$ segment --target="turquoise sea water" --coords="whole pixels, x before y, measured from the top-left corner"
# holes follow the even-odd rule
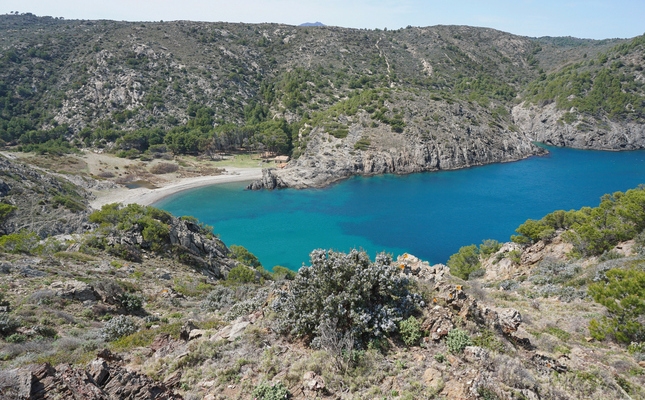
[[[381,250],[397,255],[407,252],[434,263],[444,262],[462,246],[488,239],[507,241],[517,226],[529,218],[537,219],[554,210],[596,206],[602,194],[627,190],[645,182],[645,151],[619,152],[588,151],[547,147],[551,154],[511,163],[497,164],[452,171],[413,174],[404,176],[356,177],[323,189],[262,191],[256,192],[243,190],[246,183],[218,185],[182,192],[154,205],[178,215],[191,215],[212,226],[227,245],[236,244],[243,245],[257,256],[267,269],[279,264],[295,270],[307,261],[310,250],[318,248],[331,248],[342,251],[363,247],[373,256]]]

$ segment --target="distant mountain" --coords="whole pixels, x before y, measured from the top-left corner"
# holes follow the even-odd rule
[[[319,26],[323,27],[327,25],[322,24],[324,23],[318,22],[313,23],[308,22],[301,24],[298,26],[306,27],[315,26]]]

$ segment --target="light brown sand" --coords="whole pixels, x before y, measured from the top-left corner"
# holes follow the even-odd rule
[[[150,205],[170,195],[190,189],[211,185],[223,183],[246,181],[252,181],[261,177],[262,168],[242,168],[226,167],[226,173],[221,175],[171,179],[162,186],[155,189],[150,189],[141,187],[132,189],[124,187],[94,192],[96,199],[90,202],[91,206],[96,209],[106,204],[118,202],[124,204],[136,203],[143,205]]]

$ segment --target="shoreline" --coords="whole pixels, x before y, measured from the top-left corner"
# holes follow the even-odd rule
[[[262,168],[251,168],[225,167],[226,173],[219,175],[203,176],[177,179],[155,189],[140,187],[132,189],[122,186],[117,188],[98,191],[92,191],[96,199],[90,200],[90,206],[95,209],[100,209],[103,205],[113,203],[120,203],[124,205],[135,203],[145,206],[151,205],[167,197],[183,191],[217,184],[248,181],[253,181],[262,177]]]

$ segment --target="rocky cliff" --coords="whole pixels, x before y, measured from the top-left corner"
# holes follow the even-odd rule
[[[399,109],[406,127],[400,132],[393,132],[389,125],[375,123],[373,117],[364,110],[351,117],[342,115],[337,119],[349,127],[346,137],[336,137],[323,127],[313,129],[308,135],[304,154],[281,169],[265,169],[261,179],[250,184],[248,189],[259,189],[320,187],[354,175],[403,174],[426,171],[450,170],[498,162],[514,161],[534,155],[544,154],[544,150],[534,145],[530,136],[513,126],[509,119],[509,113],[503,106],[493,111],[472,103],[462,102],[451,104],[433,100],[426,96],[398,92],[385,104],[389,112]]]
[[[635,150],[645,148],[645,126],[642,122],[630,121],[618,121],[607,118],[595,119],[581,116],[567,123],[562,120],[570,110],[559,110],[554,103],[543,107],[524,104],[513,107],[512,114],[515,125],[532,140],[554,146],[602,150]]]

